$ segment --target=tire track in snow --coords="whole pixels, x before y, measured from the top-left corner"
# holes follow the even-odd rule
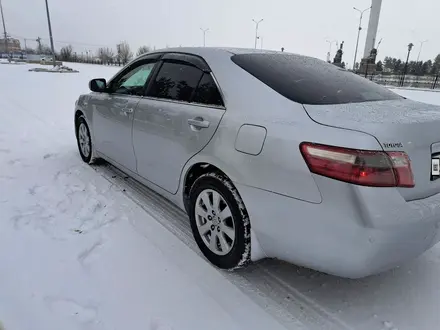
[[[80,303],[73,299],[69,299],[62,297],[58,297],[46,296],[44,300],[49,309],[59,315],[66,317],[73,317],[77,322],[83,326],[91,325],[97,321],[98,309],[96,305]]]
[[[97,253],[97,250],[101,249],[104,244],[104,242],[102,238],[99,239],[99,240],[94,243],[89,247],[83,250],[77,257],[78,262],[79,262],[83,267],[88,269],[90,263],[89,260],[91,256],[93,260],[93,255]]]
[[[304,312],[304,317],[308,318],[312,317],[316,320],[325,320],[325,324],[321,324],[321,328],[326,329],[326,325],[330,322],[335,325],[339,329],[352,329],[352,327],[347,324],[320,305],[312,299],[306,295],[302,293],[297,289],[283,279],[282,276],[278,276],[272,269],[260,265],[259,268],[262,272],[259,274],[265,274],[262,276],[267,276],[267,281],[277,286],[279,292],[287,292],[291,293],[294,298],[294,308],[298,308]],[[308,307],[310,308],[303,308]]]
[[[348,330],[353,329],[336,316],[284,280],[282,276],[263,261],[250,266],[246,269],[233,272],[218,271],[269,314],[276,319],[288,329],[294,329],[303,328],[302,323],[307,329]],[[186,214],[176,206],[158,194],[139,183],[133,179],[128,177],[120,170],[107,163],[101,166],[93,166],[95,170],[111,183],[111,189],[122,190],[126,196],[138,205],[147,213],[196,253],[203,258],[193,238],[188,218]],[[142,221],[142,219],[130,220],[130,222],[136,230],[136,221]]]

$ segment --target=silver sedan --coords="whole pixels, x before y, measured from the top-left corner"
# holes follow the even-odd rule
[[[194,237],[205,258],[222,269],[236,269],[263,258],[277,258],[339,276],[357,278],[384,271],[421,254],[439,241],[440,213],[440,108],[407,100],[363,78],[317,59],[286,53],[238,49],[208,48],[178,48],[155,51],[138,57],[108,81],[99,77],[88,83],[92,93],[80,96],[75,106],[74,122],[81,158],[88,163],[104,159],[188,212]]]

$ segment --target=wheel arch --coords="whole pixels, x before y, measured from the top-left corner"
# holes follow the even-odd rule
[[[75,127],[75,131],[76,133],[76,128],[78,124],[78,121],[81,116],[84,116],[85,117],[84,113],[80,110],[79,109],[75,111],[74,122]]]
[[[75,134],[77,138],[77,127],[79,118],[82,116],[86,122],[86,123],[88,126],[93,143],[94,141],[94,133],[91,126],[91,118],[88,118],[92,116],[88,116],[86,111],[84,109],[79,108],[75,110],[74,121]]]
[[[192,186],[197,179],[204,174],[208,173],[212,173],[212,172],[220,174],[226,178],[227,178],[237,191],[238,195],[239,193],[237,189],[233,183],[233,181],[229,175],[224,171],[217,166],[212,164],[208,162],[201,162],[197,162],[191,165],[186,171],[184,177],[182,191],[183,204],[186,212],[188,213],[189,194]]]
[[[267,257],[267,256],[262,247],[256,234],[252,228],[252,223],[251,212],[247,208],[245,203],[237,187],[234,182],[239,182],[241,176],[239,171],[235,171],[232,167],[229,171],[224,171],[223,169],[228,167],[226,163],[225,166],[220,166],[213,164],[213,162],[208,159],[204,159],[202,158],[187,166],[183,176],[181,191],[182,200],[185,211],[189,214],[189,196],[190,190],[193,184],[200,176],[211,172],[215,172],[220,174],[229,180],[235,191],[235,192],[241,200],[248,216],[251,226],[251,260],[256,261]],[[219,162],[216,163],[222,163],[220,160]]]
[[[207,162],[198,162],[191,165],[186,172],[182,190],[183,200],[184,207],[190,218],[191,226],[197,242],[203,253],[203,249],[200,245],[195,233],[196,229],[194,229],[195,224],[194,211],[195,204],[192,204],[190,196],[192,187],[196,181],[203,185],[203,181],[198,181],[201,177],[207,180],[214,179],[220,183],[231,195],[230,197],[235,201],[237,209],[235,209],[241,217],[243,229],[242,233],[244,246],[242,251],[239,253],[239,257],[232,267],[226,267],[220,266],[204,253],[209,260],[218,267],[232,270],[245,267],[254,260],[255,253],[251,251],[256,247],[259,252],[261,249],[259,243],[254,234],[252,228],[250,217],[243,200],[236,186],[230,176],[217,166]],[[257,256],[256,260],[262,258]]]

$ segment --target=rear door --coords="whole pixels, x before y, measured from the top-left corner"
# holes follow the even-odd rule
[[[133,128],[133,144],[137,159],[137,168],[138,174],[171,193],[177,193],[181,172],[186,162],[205,147],[213,136],[225,111],[224,104],[221,95],[208,66],[204,60],[195,56],[184,54],[165,54],[156,75],[151,81],[145,96],[140,101],[136,109]]]

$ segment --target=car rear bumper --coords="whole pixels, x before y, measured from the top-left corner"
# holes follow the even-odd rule
[[[360,278],[385,271],[418,256],[440,241],[440,194],[419,201],[405,202],[395,188],[379,188],[358,187],[322,177],[315,178],[323,196],[322,204],[309,203],[263,190],[237,184],[237,188],[246,206],[251,219],[251,225],[265,254],[269,257],[276,258],[338,276],[352,278]]]

